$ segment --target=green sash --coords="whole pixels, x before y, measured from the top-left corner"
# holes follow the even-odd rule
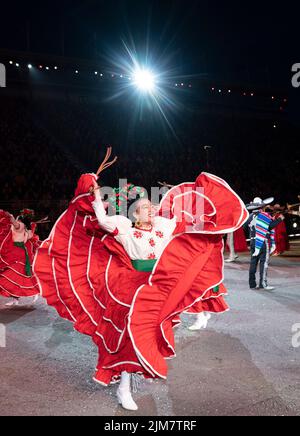
[[[156,259],[151,259],[147,260],[131,260],[132,265],[137,271],[148,272],[152,272],[156,262]]]
[[[21,248],[25,251],[25,266],[26,276],[31,276],[31,267],[29,257],[26,246],[25,246],[24,242],[14,242],[14,245]]]
[[[152,272],[157,260],[155,259],[152,259],[148,260],[131,260],[132,265],[137,271],[146,272]],[[220,292],[219,291],[219,286],[217,286],[213,288],[213,292],[216,293]]]

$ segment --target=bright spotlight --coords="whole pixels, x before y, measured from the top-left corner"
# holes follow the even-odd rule
[[[12,65],[13,63],[13,61],[9,61],[9,64]]]
[[[20,66],[19,63],[14,64],[17,66],[15,67],[19,67]]]
[[[144,70],[139,70],[135,72],[134,77],[134,84],[142,91],[146,92],[150,92],[154,89],[155,85],[155,81],[154,76],[150,71]]]
[[[32,64],[28,64],[28,68],[31,69],[32,69]]]

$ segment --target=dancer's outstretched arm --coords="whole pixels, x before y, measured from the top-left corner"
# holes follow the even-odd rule
[[[112,216],[108,216],[105,211],[103,203],[101,198],[100,191],[99,187],[95,187],[94,191],[95,199],[92,205],[94,209],[98,222],[101,228],[107,232],[111,233],[126,234],[132,226],[131,221],[127,218],[123,216],[118,216],[116,215]]]

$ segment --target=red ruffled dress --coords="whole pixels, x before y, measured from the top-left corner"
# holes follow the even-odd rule
[[[235,251],[238,252],[244,252],[248,251],[248,248],[245,233],[243,226],[234,232],[234,243]]]
[[[233,235],[234,245],[234,251],[240,253],[247,252],[248,250],[247,242],[244,229],[242,228],[244,227],[241,227],[235,231]],[[228,242],[227,241],[226,248],[229,250]]]
[[[116,217],[115,230],[108,234],[99,226],[92,204],[94,196],[87,193],[96,175],[81,175],[74,198],[68,208],[56,223],[48,239],[42,243],[35,258],[33,268],[43,296],[51,306],[55,307],[60,315],[74,323],[74,328],[80,332],[91,336],[99,349],[99,357],[94,380],[104,385],[118,381],[122,371],[142,373],[146,377],[167,378],[167,359],[175,357],[174,327],[180,322],[179,315],[184,312],[223,312],[229,309],[223,297],[227,293],[223,283],[223,234],[237,229],[247,220],[248,214],[243,203],[225,181],[213,175],[202,173],[194,183],[182,184],[171,189],[162,200],[160,207],[160,216],[171,221],[173,227],[168,241],[162,248],[152,272],[138,271],[123,245],[118,241],[119,223],[125,217]],[[157,239],[167,228],[155,229]]]
[[[14,234],[9,219],[4,211],[0,210],[0,295],[6,297],[14,297],[18,298],[23,297],[31,297],[39,294],[39,288],[36,280],[32,273],[31,267],[36,250],[39,245],[39,238],[34,233],[36,225],[32,223],[32,229],[33,237],[28,240],[25,234],[24,238],[24,242],[14,242]]]
[[[274,254],[278,254],[277,255],[289,250],[290,248],[289,240],[287,232],[286,225],[284,221],[281,221],[275,228],[275,238],[276,250]],[[275,214],[274,219],[278,219],[281,215],[280,211],[279,213]]]

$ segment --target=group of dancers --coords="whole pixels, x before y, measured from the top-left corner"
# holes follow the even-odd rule
[[[228,311],[228,306],[224,298],[227,292],[224,283],[224,235],[232,235],[232,240],[247,222],[256,233],[251,233],[251,255],[252,281],[249,287],[254,288],[253,273],[258,261],[264,262],[265,252],[271,244],[274,223],[279,224],[265,212],[266,203],[256,198],[249,208],[253,210],[251,216],[240,198],[225,181],[211,174],[201,173],[193,183],[184,183],[174,186],[165,193],[158,207],[153,205],[142,188],[129,184],[115,191],[115,196],[104,203],[101,193],[100,174],[116,160],[109,161],[112,149],[108,149],[106,156],[97,173],[83,174],[79,179],[76,190],[67,210],[59,217],[47,239],[41,242],[35,232],[37,223],[32,211],[23,211],[17,219],[5,211],[0,211],[0,295],[12,298],[12,304],[18,304],[18,298],[42,296],[49,306],[53,306],[61,317],[70,321],[78,332],[88,335],[92,338],[99,351],[98,362],[94,376],[96,382],[105,386],[118,382],[117,400],[126,409],[136,411],[138,407],[131,394],[131,374],[139,374],[147,378],[166,378],[168,371],[167,360],[176,357],[175,349],[174,328],[180,324],[181,313],[196,314],[196,322],[189,328],[196,330],[205,327],[211,314]],[[132,221],[123,212],[131,201]],[[262,287],[266,288],[266,279],[263,273]],[[113,206],[114,215],[107,211]]]

